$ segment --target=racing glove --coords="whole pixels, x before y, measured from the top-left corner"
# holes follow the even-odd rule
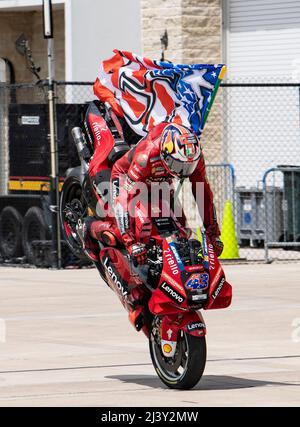
[[[222,252],[223,252],[224,246],[223,242],[221,241],[219,237],[217,237],[211,241],[214,247],[215,252],[217,256],[217,257],[221,256]]]
[[[214,248],[215,252],[218,258],[222,253],[224,248],[224,245],[222,241],[220,240],[219,233],[217,233],[218,228],[217,224],[213,224],[206,229],[207,234],[210,241]]]
[[[144,264],[147,258],[147,251],[145,245],[141,243],[133,243],[133,244],[127,247],[128,252],[131,257],[139,264]]]

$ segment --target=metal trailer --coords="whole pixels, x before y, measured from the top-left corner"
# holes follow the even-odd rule
[[[6,134],[8,139],[9,176],[6,185],[8,189],[7,194],[0,195],[0,257],[4,260],[15,260],[21,257],[28,262],[40,266],[51,266],[51,244],[52,240],[51,227],[51,211],[49,195],[50,183],[50,159],[48,135],[48,108],[46,104],[19,104],[13,103],[8,106],[7,115],[8,130]],[[71,135],[72,128],[81,122],[85,108],[85,104],[57,104],[56,108],[59,161],[59,186],[61,190],[67,168],[79,166],[77,153]],[[72,256],[62,241],[62,255],[63,261]]]

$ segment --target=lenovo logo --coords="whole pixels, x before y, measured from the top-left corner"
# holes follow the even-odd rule
[[[118,277],[115,273],[113,269],[108,264],[109,260],[108,257],[106,257],[103,264],[108,274],[112,280],[116,285],[119,290],[122,294],[124,297],[128,293],[124,288]]]
[[[160,288],[161,291],[170,298],[177,303],[182,304],[184,300],[184,298],[171,287],[165,282],[163,282]]]
[[[213,299],[215,300],[218,296],[220,293],[223,287],[225,282],[225,278],[223,277],[220,282],[218,286],[214,292],[212,296]]]
[[[191,331],[201,329],[205,329],[206,327],[204,323],[190,323],[192,324],[188,324],[187,327],[188,331]]]

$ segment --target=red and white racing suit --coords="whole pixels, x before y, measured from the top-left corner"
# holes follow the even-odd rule
[[[161,123],[152,129],[147,136],[115,163],[112,168],[111,187],[113,206],[116,221],[124,243],[127,248],[136,242],[134,224],[134,211],[136,206],[130,204],[136,197],[136,189],[139,183],[147,184],[148,194],[151,194],[151,186],[155,183],[168,182],[172,185],[173,177],[165,168],[160,156],[160,138],[164,128],[170,123]],[[212,192],[206,176],[204,158],[202,154],[197,167],[193,174],[189,178],[192,185],[192,191],[198,205],[199,213],[204,212],[203,222],[206,229],[212,240],[219,237],[220,233],[216,217]],[[184,216],[177,219],[183,228],[186,222]],[[202,189],[203,193],[202,198],[196,193]],[[196,185],[203,182],[203,186]],[[198,204],[203,202],[203,207]]]

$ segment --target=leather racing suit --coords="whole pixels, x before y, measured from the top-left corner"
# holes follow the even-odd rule
[[[134,212],[136,208],[134,201],[138,184],[143,183],[148,187],[148,194],[151,194],[151,186],[156,183],[167,182],[171,185],[174,177],[166,170],[160,156],[160,137],[164,129],[169,123],[161,123],[152,129],[145,138],[118,160],[112,167],[111,184],[112,200],[115,217],[123,242],[127,248],[135,243]],[[192,185],[192,191],[198,206],[199,211],[208,234],[213,243],[219,237],[220,232],[216,217],[212,192],[206,176],[204,157],[202,153],[196,169],[189,178]],[[184,228],[187,222],[182,212],[182,216],[174,219]],[[201,198],[198,194],[202,187],[203,193]],[[198,185],[203,182],[203,186]],[[148,215],[152,215],[148,210]]]

